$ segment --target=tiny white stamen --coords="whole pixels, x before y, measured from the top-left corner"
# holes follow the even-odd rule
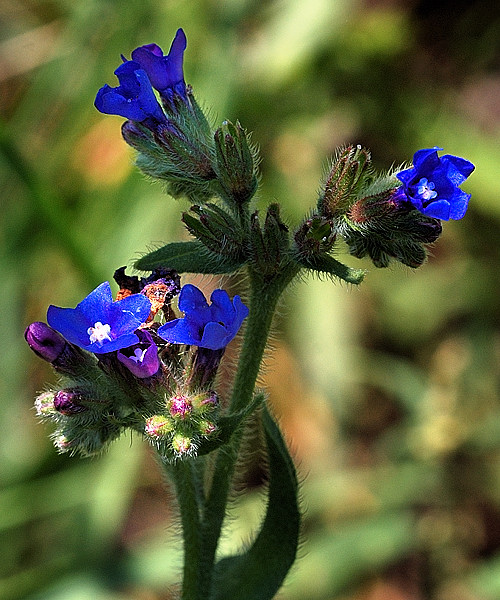
[[[421,178],[418,183],[417,192],[420,197],[425,201],[434,199],[437,195],[437,191],[434,191],[435,185],[433,182],[428,182],[427,178]]]
[[[142,363],[144,359],[145,354],[147,350],[147,348],[143,350],[140,349],[140,348],[136,348],[134,352],[134,356],[130,356],[129,358],[135,362],[138,363]]]
[[[103,324],[100,322],[96,322],[94,327],[88,327],[87,334],[89,335],[90,343],[96,343],[100,346],[102,346],[105,340],[112,341],[110,334],[111,328],[109,324]]]

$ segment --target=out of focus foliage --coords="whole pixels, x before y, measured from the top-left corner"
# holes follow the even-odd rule
[[[5,600],[168,599],[181,567],[173,503],[144,444],[124,438],[103,458],[90,461],[58,456],[31,408],[34,395],[54,376],[44,363],[31,355],[21,336],[28,322],[44,319],[48,303],[71,307],[119,267],[156,244],[185,236],[178,218],[186,206],[165,196],[159,185],[146,181],[133,169],[131,152],[120,137],[120,118],[100,115],[93,107],[94,92],[106,82],[115,86],[113,70],[136,46],[154,41],[165,48],[180,25],[188,35],[185,75],[216,121],[240,119],[262,150],[262,199],[280,201],[291,223],[315,204],[319,180],[334,147],[353,141],[370,147],[378,169],[409,160],[416,149],[437,145],[476,164],[476,171],[464,187],[473,196],[464,221],[447,223],[430,261],[415,272],[397,266],[383,271],[349,257],[349,264],[369,269],[360,290],[311,279],[298,283],[283,303],[266,385],[303,475],[303,506],[306,511],[302,555],[279,596],[285,600],[497,600],[500,596],[500,114],[500,10],[497,1],[287,0],[114,1],[110,0],[8,0],[0,6],[0,179],[2,194],[0,278],[2,288],[0,410],[0,597]],[[243,482],[251,490],[236,501],[223,552],[247,540],[262,508],[262,473],[255,457]]]

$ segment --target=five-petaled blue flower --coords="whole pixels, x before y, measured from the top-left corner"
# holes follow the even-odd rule
[[[465,215],[470,197],[470,195],[462,191],[459,187],[467,178],[475,168],[472,163],[462,158],[451,155],[438,156],[437,151],[442,149],[435,147],[417,151],[413,158],[413,167],[399,172],[396,176],[403,184],[402,189],[408,199],[414,207],[427,216],[443,220],[460,219]]]
[[[166,323],[158,329],[158,334],[169,343],[192,345],[213,350],[222,349],[234,338],[242,323],[249,313],[248,309],[237,295],[231,301],[226,291],[221,289],[214,290],[211,296],[211,305],[209,306],[202,292],[195,285],[187,284],[181,290],[178,305],[180,310],[184,312],[184,317]]]
[[[179,28],[172,43],[168,54],[164,55],[162,50],[157,44],[150,44],[139,47],[132,52],[132,60],[139,64],[142,69],[146,72],[153,87],[159,92],[162,97],[168,101],[175,93],[179,94],[182,98],[186,99],[186,88],[183,71],[183,55],[187,45],[186,35],[182,29]]]
[[[150,121],[154,123],[166,123],[166,118],[158,102],[147,74],[136,61],[126,61],[114,71],[120,83],[119,87],[113,88],[106,84],[97,93],[94,104],[101,113],[118,115],[137,122]]]
[[[88,351],[98,354],[108,353],[139,343],[139,337],[134,333],[147,319],[151,310],[151,302],[147,297],[141,294],[133,294],[114,303],[109,282],[104,282],[94,290],[74,308],[62,308],[50,305],[47,314],[47,320],[50,326],[63,335],[66,340]]]

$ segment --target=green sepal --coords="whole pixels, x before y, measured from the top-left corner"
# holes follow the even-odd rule
[[[425,216],[406,202],[397,199],[397,189],[393,188],[361,198],[352,205],[349,213],[336,222],[337,232],[343,237],[348,246],[351,255],[361,258],[367,255],[371,258],[375,266],[382,268],[389,266],[391,260],[395,259],[412,268],[417,268],[425,262],[427,255],[427,245],[436,241],[442,231],[441,222],[437,219]]]
[[[260,531],[252,546],[244,554],[223,558],[216,564],[214,589],[211,600],[233,600],[238,597],[247,600],[271,600],[279,590],[296,557],[299,539],[300,521],[300,514],[298,502],[298,483],[293,463],[279,429],[265,407],[262,412],[262,419],[268,452],[269,476],[268,504],[266,514]]]
[[[217,431],[213,433],[211,437],[204,440],[198,445],[196,455],[198,456],[206,454],[215,450],[229,442],[233,434],[248,416],[256,410],[265,400],[265,394],[262,392],[257,392],[250,403],[242,410],[229,415],[220,417],[217,422]]]
[[[334,159],[329,173],[318,201],[318,209],[321,215],[330,218],[343,214],[347,211],[357,190],[371,178],[371,157],[369,151],[359,146],[350,145],[339,150],[337,155]]]
[[[235,125],[229,121],[225,121],[216,131],[214,135],[218,178],[223,192],[222,197],[228,201],[230,205],[242,206],[250,201],[258,186],[258,180],[255,166],[258,161],[256,149],[249,142],[249,137],[238,121]]]
[[[200,242],[196,241],[178,242],[170,243],[140,258],[134,265],[137,270],[148,271],[161,267],[173,269],[179,273],[222,274],[232,273],[236,271],[245,263],[243,259],[231,257],[225,257],[210,251]]]
[[[206,246],[212,252],[234,259],[244,261],[244,235],[238,222],[229,214],[215,204],[210,203],[202,206],[195,205],[191,207],[191,212],[195,213],[198,219],[189,213],[183,213],[182,220],[189,232]]]
[[[250,228],[250,243],[252,264],[255,272],[259,274],[264,280],[269,280],[274,276],[281,272],[286,264],[289,260],[289,248],[290,244],[289,235],[289,229],[280,217],[280,208],[278,204],[270,204],[268,208],[263,228],[261,226],[257,212],[251,215]]]
[[[338,261],[328,254],[320,254],[309,256],[299,256],[295,258],[296,262],[302,267],[316,272],[323,275],[333,276],[343,280],[348,283],[355,284],[360,284],[364,278],[365,270],[351,268]]]

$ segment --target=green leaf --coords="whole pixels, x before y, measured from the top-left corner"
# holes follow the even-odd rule
[[[365,273],[363,270],[350,268],[327,254],[322,254],[320,255],[305,257],[296,257],[296,261],[303,267],[326,275],[334,276],[352,284],[357,284],[361,283],[364,277]]]
[[[243,554],[222,559],[216,566],[216,580],[213,600],[233,600],[238,597],[247,600],[271,600],[278,591],[295,559],[298,545],[300,524],[300,515],[297,496],[298,486],[295,470],[291,459],[278,427],[264,406],[262,418],[268,451],[269,467],[269,485],[267,511],[260,531],[252,546]]]
[[[161,267],[170,268],[175,270],[180,273],[222,274],[235,272],[245,263],[240,260],[222,256],[206,249],[205,246],[198,241],[189,241],[187,242],[176,242],[168,244],[140,258],[134,265],[137,270],[147,271]]]

